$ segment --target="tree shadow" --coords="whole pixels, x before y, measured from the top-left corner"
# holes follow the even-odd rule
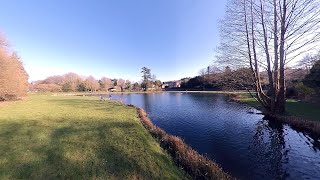
[[[1,158],[0,177],[19,179],[97,179],[115,178],[124,179],[138,178],[141,177],[148,179],[152,178],[152,174],[148,168],[148,164],[153,162],[141,162],[146,160],[143,155],[155,156],[164,165],[168,164],[168,158],[154,149],[153,145],[147,137],[143,136],[136,138],[130,138],[130,135],[135,136],[141,128],[138,123],[130,122],[111,122],[89,121],[77,126],[70,124],[52,128],[43,127],[38,123],[30,123],[21,121],[21,123],[10,123],[2,124],[1,128],[7,131],[0,133],[0,152]],[[48,137],[44,140],[38,137],[46,132]],[[166,169],[168,167],[157,167],[162,168]],[[161,173],[159,169],[159,177]]]

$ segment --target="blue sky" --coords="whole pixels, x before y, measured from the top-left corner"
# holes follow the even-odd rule
[[[98,79],[103,76],[114,78],[122,78],[137,81],[141,79],[140,71],[143,66],[150,68],[152,73],[156,75],[162,81],[178,79],[197,75],[200,68],[210,65],[214,58],[214,51],[219,41],[219,33],[218,20],[223,17],[226,1],[200,0],[98,0],[93,1],[85,0],[56,0],[52,1],[34,0],[23,1],[19,0],[0,0],[1,5],[0,18],[0,31],[4,33],[13,49],[17,51],[24,63],[30,77],[29,81],[43,79],[48,76],[61,74],[69,72],[74,72],[85,76],[92,75]]]

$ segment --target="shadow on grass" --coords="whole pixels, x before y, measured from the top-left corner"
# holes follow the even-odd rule
[[[306,119],[320,122],[320,105],[303,102],[289,101],[288,100],[286,104],[287,110],[290,114],[303,118],[307,118]]]
[[[137,178],[142,177],[148,179],[152,177],[147,165],[140,161],[144,150],[148,150],[151,155],[159,158],[163,164],[168,164],[166,157],[153,150],[149,140],[143,137],[135,138],[135,132],[140,129],[137,123],[123,122],[87,122],[78,127],[71,125],[67,125],[53,128],[42,126],[36,123],[26,123],[22,121],[19,123],[10,123],[0,124],[0,129],[5,131],[0,134],[0,164],[0,178],[35,179],[85,179],[100,178],[104,179],[109,178]],[[133,133],[133,138],[123,133],[129,133]]]

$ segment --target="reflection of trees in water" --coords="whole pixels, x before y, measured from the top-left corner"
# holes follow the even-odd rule
[[[258,167],[262,170],[259,172],[265,172],[271,176],[276,179],[284,179],[289,175],[287,171],[283,166],[283,164],[287,163],[289,159],[288,158],[288,154],[290,147],[286,147],[284,136],[285,137],[283,124],[273,121],[266,120],[262,120],[257,122],[256,128],[256,132],[253,138],[254,142],[253,144],[255,153],[257,153],[253,155],[259,157],[254,157],[256,161],[262,162],[263,167]]]
[[[214,105],[216,105],[222,108],[223,107],[225,107],[227,103],[227,96],[223,94],[219,94],[195,93],[183,93],[180,95],[183,95],[185,99],[186,97],[190,99],[194,106],[194,104],[197,104],[199,106],[206,108],[210,107]]]
[[[133,104],[132,99],[132,94],[128,94],[124,96],[126,97],[124,98],[126,103],[129,104]]]
[[[304,132],[300,133],[298,133],[299,137],[301,137],[303,139],[307,138],[305,139],[307,139],[306,144],[309,146],[316,152],[320,151],[320,136],[318,135],[308,133]]]
[[[286,146],[284,136],[285,136],[284,132],[284,128],[282,123],[274,122],[276,121],[270,121],[269,119],[268,124],[270,128],[269,129],[269,138],[271,142],[270,151],[271,149],[271,155],[274,155],[270,157],[270,163],[274,163],[274,165],[271,165],[271,171],[276,172],[276,178],[280,178],[282,179],[289,175],[285,168],[282,166],[284,163],[288,163],[289,159],[288,158],[288,152],[290,151],[290,147],[286,148]]]
[[[142,106],[143,108],[146,112],[150,112],[151,108],[151,103],[149,98],[149,94],[143,94],[142,102]]]

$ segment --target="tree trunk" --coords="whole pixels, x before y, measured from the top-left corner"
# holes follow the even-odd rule
[[[285,105],[286,101],[285,94],[285,79],[284,74],[285,54],[284,45],[285,41],[286,25],[286,17],[287,7],[286,0],[283,0],[283,5],[282,10],[283,8],[283,13],[281,17],[281,26],[280,43],[280,47],[279,52],[280,56],[279,83],[279,89],[277,101],[277,112],[280,113],[284,113],[285,111]]]
[[[271,99],[271,111],[272,113],[276,113],[277,105],[277,98],[279,90],[278,87],[279,83],[278,66],[279,61],[278,52],[278,24],[277,17],[278,19],[277,6],[277,1],[275,0],[273,0],[273,8],[274,12],[273,16],[274,20],[274,28],[273,32],[274,38],[274,72],[273,79],[274,77],[273,83],[274,81],[273,88],[273,95],[274,95]]]
[[[252,44],[253,56],[254,64],[256,87],[257,97],[262,104],[265,108],[269,109],[269,104],[267,100],[268,99],[264,92],[263,91],[261,84],[260,75],[258,64],[257,54],[256,49],[255,35],[254,26],[254,22],[253,17],[254,19],[253,10],[253,4],[252,0],[251,1],[250,7],[251,19],[251,30]]]
[[[275,107],[275,93],[273,77],[272,72],[270,56],[268,42],[267,32],[266,25],[264,19],[264,7],[262,1],[260,0],[261,19],[262,28],[263,30],[264,46],[265,46],[264,48],[266,56],[267,64],[267,70],[269,83],[270,91],[270,97],[268,98],[268,102],[270,110],[270,111],[274,111]]]

